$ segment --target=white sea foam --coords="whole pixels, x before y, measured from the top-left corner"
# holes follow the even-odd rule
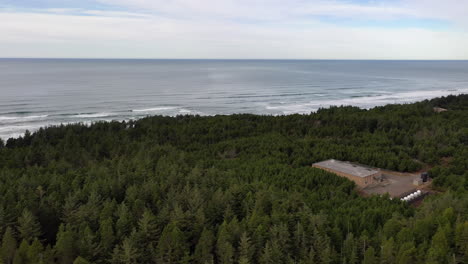
[[[34,115],[30,116],[0,116],[0,122],[2,121],[6,122],[5,121],[9,122],[14,121],[28,120],[35,119],[43,119],[49,116],[47,115]]]
[[[48,115],[34,115],[32,116],[26,116],[23,118],[28,119],[40,119],[48,117]]]
[[[410,103],[442,96],[463,94],[468,93],[468,88],[466,89],[459,89],[424,91],[416,91],[395,93],[391,93],[382,95],[357,97],[332,100],[314,100],[306,103],[273,105],[268,105],[264,108],[268,110],[279,111],[285,114],[305,114],[316,111],[320,108],[326,108],[332,106],[337,106],[346,105],[355,106],[367,109],[377,106],[380,106],[388,104],[405,103]]]
[[[139,109],[135,109],[131,111],[133,112],[153,112],[164,111],[178,109],[175,107],[153,107],[155,108]]]
[[[16,117],[12,117],[4,116],[0,116],[0,121],[13,120],[19,119]]]
[[[109,113],[92,113],[88,114],[78,114],[73,116],[73,117],[80,118],[93,118],[106,117],[114,115],[115,114]]]
[[[178,111],[180,114],[188,114],[192,113],[192,111],[187,109],[183,109],[183,108]]]

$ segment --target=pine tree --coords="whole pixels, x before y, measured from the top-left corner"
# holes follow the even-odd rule
[[[143,243],[148,244],[153,241],[158,241],[159,229],[157,225],[156,217],[147,209],[146,209],[142,215],[138,222],[139,231],[144,239]]]
[[[164,263],[171,264],[180,263],[183,258],[187,255],[187,247],[185,241],[184,234],[180,230],[174,223],[169,223],[163,231],[163,232],[159,241],[157,249],[157,258],[159,262]]]
[[[233,263],[234,259],[234,249],[230,241],[230,235],[227,229],[227,225],[225,221],[223,223],[219,229],[218,234],[218,236],[216,246],[216,253],[219,263],[224,264],[228,264]]]
[[[272,247],[270,242],[268,241],[266,244],[260,257],[260,264],[276,264],[278,263],[276,258],[275,257],[274,250]]]
[[[16,249],[15,256],[13,262],[13,264],[27,264],[31,262],[28,258],[28,254],[29,246],[28,242],[25,240],[23,240],[20,244],[20,245],[17,251]]]
[[[92,260],[96,258],[100,253],[101,252],[101,248],[97,240],[97,238],[95,234],[94,234],[89,226],[87,226],[84,230],[79,236],[78,242],[80,255],[84,257],[86,259]]]
[[[301,223],[299,221],[296,226],[296,229],[294,233],[294,254],[297,260],[300,259],[304,258],[309,253],[308,250],[308,245],[307,236],[305,231]]]
[[[375,251],[373,247],[371,246],[366,250],[364,254],[364,258],[362,263],[365,264],[377,264],[376,256],[375,255]]]
[[[5,231],[2,241],[2,245],[0,249],[0,255],[3,260],[4,264],[11,264],[15,255],[17,245],[12,228],[8,226]]]
[[[29,259],[31,263],[41,263],[43,259],[43,246],[39,240],[37,239],[35,239],[29,247],[27,254],[27,258]]]
[[[398,264],[413,264],[415,261],[416,249],[413,243],[411,242],[407,242],[400,246],[398,253],[396,257],[396,260]]]
[[[57,234],[57,241],[54,248],[56,252],[56,255],[59,260],[59,264],[67,264],[72,263],[72,261],[76,258],[75,251],[76,248],[75,239],[73,232],[67,229],[64,224],[60,224],[59,230]]]
[[[79,256],[74,260],[73,264],[92,264],[89,262],[85,259],[80,256]]]
[[[357,246],[355,242],[354,237],[352,233],[349,233],[346,238],[344,242],[343,248],[343,252],[348,264],[356,264],[358,256],[357,255]]]
[[[450,251],[448,243],[446,236],[445,231],[442,227],[439,227],[435,235],[433,236],[431,246],[429,250],[428,255],[427,262],[430,263],[438,263],[442,264],[444,263],[448,263],[448,256],[450,256]]]
[[[113,259],[112,263],[133,264],[137,264],[139,255],[138,251],[131,238],[127,237],[128,238],[125,238],[121,245],[116,247],[113,254],[112,259]]]
[[[381,251],[381,264],[390,264],[394,263],[395,257],[394,241],[393,238],[389,238],[391,239],[385,240],[382,242]]]
[[[240,238],[239,247],[239,259],[238,263],[241,264],[248,264],[253,263],[253,256],[255,252],[255,251],[250,240],[250,239],[245,231],[241,236]]]
[[[103,251],[107,252],[111,250],[113,246],[115,238],[112,219],[108,218],[108,219],[101,221],[100,224],[99,232],[100,236],[100,246],[102,247]]]
[[[214,234],[213,236],[213,232],[205,228],[202,232],[199,240],[196,246],[194,255],[196,263],[202,264],[207,263],[211,263],[214,261],[213,258]]]
[[[463,256],[464,253],[468,251],[468,221],[464,221],[466,222],[459,222],[456,224],[455,231],[455,239],[454,237],[455,243],[455,249],[458,256]]]
[[[22,214],[18,219],[18,229],[20,237],[20,238],[25,240],[28,242],[32,241],[36,238],[37,238],[41,235],[41,231],[40,225],[37,221],[35,217],[29,210],[25,209],[24,209]]]
[[[327,264],[332,262],[334,257],[334,253],[331,248],[330,245],[328,245],[319,253],[319,257],[320,263]]]
[[[131,232],[131,218],[130,213],[127,206],[123,203],[119,206],[118,213],[119,217],[117,221],[115,226],[117,235],[120,239],[127,235]]]
[[[316,257],[317,259],[316,253],[313,247],[312,246],[309,250],[309,252],[300,262],[300,264],[317,264]]]

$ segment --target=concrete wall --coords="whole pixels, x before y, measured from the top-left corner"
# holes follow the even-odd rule
[[[317,165],[313,165],[313,167],[321,169],[335,174],[339,176],[347,178],[350,180],[355,182],[359,187],[363,188],[367,186],[377,182],[378,181],[373,178],[380,178],[381,176],[381,172],[376,173],[372,175],[365,177],[361,177],[341,172],[337,171]]]

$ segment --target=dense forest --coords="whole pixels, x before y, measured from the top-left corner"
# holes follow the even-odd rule
[[[258,264],[366,263],[431,264],[468,263],[468,94],[403,105],[389,105],[368,110],[345,106],[322,109],[309,115],[263,116],[258,115],[149,117],[137,121],[117,122],[99,122],[89,126],[77,124],[48,127],[16,139],[0,140],[0,264],[50,263],[73,264],[99,263],[131,264],[135,263]],[[312,163],[331,158],[353,161],[378,167],[401,171],[430,170],[434,192],[417,208],[387,196],[361,197],[351,181],[311,167]],[[432,110],[436,106],[447,108],[447,112],[437,113]]]

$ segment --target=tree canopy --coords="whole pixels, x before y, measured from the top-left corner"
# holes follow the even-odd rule
[[[62,264],[107,263],[240,263],[244,264],[289,263],[468,263],[468,95],[461,95],[402,105],[389,105],[368,110],[345,106],[322,109],[308,115],[262,116],[257,115],[150,117],[135,121],[117,122],[99,122],[91,125],[73,124],[47,127],[0,144],[0,263],[58,263]],[[361,197],[352,181],[312,167],[312,163],[330,158],[352,161],[397,171],[416,171],[427,167],[433,180],[433,188],[440,194],[430,195],[418,209],[388,196]],[[447,112],[437,113],[432,110],[436,106],[447,108]]]

